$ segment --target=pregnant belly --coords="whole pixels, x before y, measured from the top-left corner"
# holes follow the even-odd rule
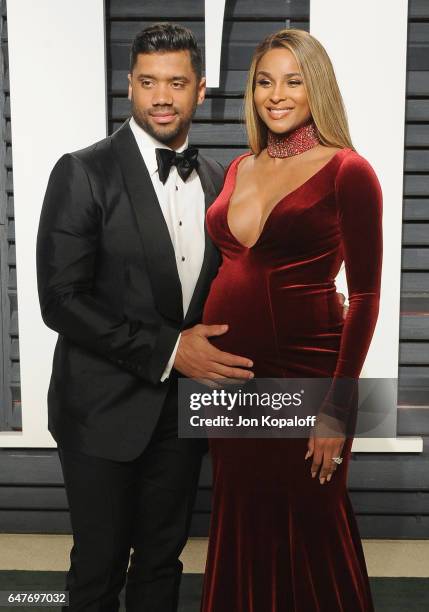
[[[275,376],[276,364],[285,372],[294,364],[296,375],[329,375],[334,370],[338,354],[343,326],[342,309],[338,301],[333,284],[327,283],[293,285],[268,283],[265,279],[253,278],[246,283],[246,278],[232,278],[221,271],[213,282],[204,308],[203,323],[208,325],[225,323],[229,325],[228,332],[221,336],[211,338],[211,342],[219,349],[251,358],[261,364],[269,364],[270,375]]]
[[[222,274],[222,269],[212,283],[203,313],[203,323],[208,325],[221,324],[228,324],[228,331],[221,336],[211,338],[211,342],[219,349],[255,359],[256,355],[267,354],[272,355],[275,350],[275,336],[273,328],[268,294],[263,278],[232,277],[228,274]]]

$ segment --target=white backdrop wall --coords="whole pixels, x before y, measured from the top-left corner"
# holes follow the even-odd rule
[[[47,412],[46,399],[51,369],[53,351],[57,335],[46,327],[41,318],[37,294],[35,257],[36,237],[42,201],[51,169],[61,154],[81,148],[106,136],[107,131],[104,11],[104,0],[11,0],[7,5],[13,163],[18,302],[22,409],[23,432],[1,432],[0,447],[47,447],[55,445],[47,427]]]
[[[362,0],[358,2],[339,0],[310,0],[310,32],[323,44],[332,60],[347,111],[353,143],[359,153],[368,159],[374,168],[381,183],[383,194],[383,239],[384,251],[382,277],[382,292],[379,318],[373,340],[365,362],[363,376],[369,377],[394,378],[398,376],[400,304],[400,288],[405,109],[406,101],[406,68],[408,0]]]
[[[383,261],[380,312],[373,339],[362,372],[363,377],[396,379],[398,375],[399,346],[401,246],[402,224],[405,115],[408,0],[362,0],[358,2],[339,0],[310,0],[310,31],[325,47],[332,61],[344,100],[354,146],[373,166],[380,181],[383,193]],[[363,439],[356,438],[351,450],[369,452],[379,451],[422,452],[422,438]],[[391,406],[391,420],[394,427],[396,423],[396,401]]]

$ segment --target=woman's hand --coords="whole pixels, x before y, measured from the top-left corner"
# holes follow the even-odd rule
[[[322,486],[325,481],[329,482],[333,474],[339,465],[331,459],[334,457],[341,457],[342,451],[346,437],[333,437],[329,438],[323,437],[317,437],[310,435],[308,442],[308,449],[305,456],[305,460],[313,456],[313,461],[311,467],[311,473],[313,478],[315,478],[320,469],[319,479]]]

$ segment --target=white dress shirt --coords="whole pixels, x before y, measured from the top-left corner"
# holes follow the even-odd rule
[[[197,171],[193,170],[186,182],[181,179],[174,165],[171,169],[167,180],[164,185],[159,178],[155,149],[160,148],[170,149],[164,144],[159,142],[147,133],[131,118],[129,123],[150,176],[167,226],[174,249],[178,273],[182,288],[183,308],[184,317],[186,315],[201,269],[204,255],[205,243],[204,223],[205,217],[205,197]],[[161,381],[165,380],[170,375],[180,339],[180,335],[162,376]],[[176,152],[181,152],[188,147],[188,138],[185,142]]]

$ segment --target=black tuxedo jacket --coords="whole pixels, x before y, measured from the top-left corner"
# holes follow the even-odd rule
[[[201,272],[185,319],[183,315],[181,287],[170,236],[149,175],[128,122],[111,136],[85,149],[62,156],[51,173],[42,209],[37,241],[37,269],[40,304],[44,323],[59,334],[55,350],[48,399],[49,430],[59,445],[92,455],[122,461],[131,460],[140,454],[149,440],[157,421],[169,386],[175,384],[174,377],[160,384],[160,379],[181,330],[199,322],[210,284],[217,272],[220,255],[206,234],[205,251]],[[198,172],[205,195],[206,208],[212,203],[222,187],[223,169],[216,162],[200,155]]]

